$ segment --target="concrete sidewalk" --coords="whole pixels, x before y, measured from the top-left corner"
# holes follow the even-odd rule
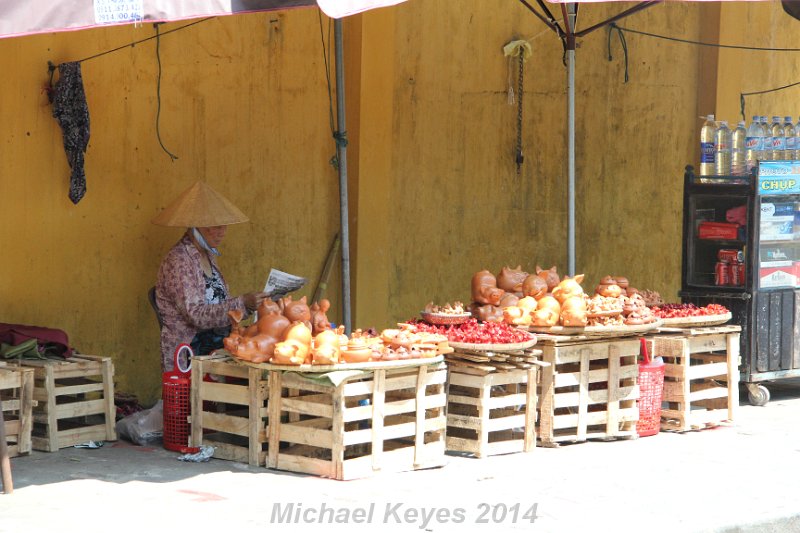
[[[476,531],[519,530],[545,532],[611,531],[616,532],[788,532],[800,530],[800,380],[785,380],[769,386],[773,398],[766,407],[752,407],[743,400],[736,424],[683,434],[665,433],[635,440],[583,443],[483,459],[449,456],[446,467],[344,482],[274,471],[216,459],[204,464],[177,461],[179,454],[119,441],[97,449],[63,449],[55,454],[38,452],[11,460],[15,487],[13,495],[0,495],[0,533],[52,531],[88,533],[96,530],[146,533],[168,531],[193,532],[308,531],[317,526],[325,531]]]

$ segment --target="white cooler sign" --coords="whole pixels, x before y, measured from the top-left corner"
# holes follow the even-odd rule
[[[762,262],[761,265],[759,279],[761,288],[794,287],[798,287],[798,267],[800,263],[789,261],[774,261],[770,262]]]
[[[143,0],[94,0],[95,21],[99,24],[130,23],[131,22],[142,21],[144,15]]]
[[[758,173],[758,194],[765,195],[772,195],[795,194],[800,193],[800,161],[766,161],[759,162]]]

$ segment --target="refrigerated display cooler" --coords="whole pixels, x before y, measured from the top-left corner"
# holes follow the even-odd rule
[[[768,382],[800,376],[800,306],[798,299],[800,292],[800,161],[771,161],[762,163],[748,176],[696,176],[692,166],[687,166],[684,177],[683,247],[681,297],[683,302],[703,306],[713,302],[723,305],[732,312],[731,323],[741,325],[741,380],[747,388],[750,404],[765,405],[770,399]]]

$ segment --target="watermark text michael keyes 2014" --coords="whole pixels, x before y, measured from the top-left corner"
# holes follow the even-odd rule
[[[538,503],[478,503],[471,507],[416,507],[401,503],[389,503],[381,504],[371,503],[356,507],[336,507],[323,502],[316,505],[308,505],[300,503],[273,503],[270,519],[271,524],[323,524],[327,523],[356,524],[398,524],[417,525],[421,529],[436,524],[462,524],[466,523],[485,524],[536,523]]]

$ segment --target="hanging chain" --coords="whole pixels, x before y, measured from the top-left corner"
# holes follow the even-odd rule
[[[518,111],[517,116],[517,143],[516,162],[517,176],[521,175],[521,170],[524,159],[522,151],[522,137],[523,115],[523,91],[524,55],[523,50],[519,49],[519,56],[518,87],[517,96]]]

